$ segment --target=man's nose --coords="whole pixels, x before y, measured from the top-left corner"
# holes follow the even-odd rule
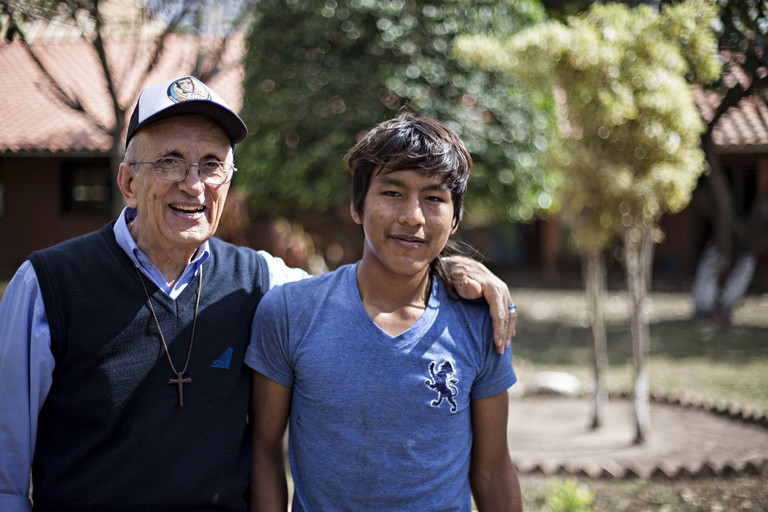
[[[204,183],[200,176],[200,164],[196,163],[189,163],[189,169],[185,178],[181,183],[192,189],[201,188],[204,184]]]
[[[409,225],[421,225],[425,223],[425,217],[421,203],[418,197],[414,197],[406,199],[402,206],[400,214],[400,222]]]

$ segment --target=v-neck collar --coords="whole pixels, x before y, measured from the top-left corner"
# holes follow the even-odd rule
[[[440,291],[439,278],[433,275],[429,298],[425,310],[415,323],[403,332],[395,336],[390,335],[375,323],[366,310],[359,292],[356,274],[359,262],[353,265],[349,265],[346,270],[346,287],[350,302],[356,310],[356,315],[362,318],[361,327],[367,337],[376,342],[386,346],[399,348],[418,343],[432,326],[436,318],[440,303]]]

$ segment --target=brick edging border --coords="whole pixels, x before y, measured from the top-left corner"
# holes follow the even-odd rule
[[[602,467],[598,472],[590,472],[583,468],[568,466],[561,464],[555,466],[536,464],[522,470],[518,466],[518,471],[524,475],[559,476],[571,476],[598,479],[617,479],[626,480],[644,478],[655,480],[677,481],[710,478],[731,478],[739,476],[768,476],[768,456],[760,459],[739,464],[735,463],[716,464],[710,461],[692,469],[684,465],[674,466],[662,463],[653,468],[647,476],[643,477],[630,465],[623,467],[617,464],[615,468]],[[768,413],[735,403],[700,397],[692,394],[654,391],[649,396],[651,402],[701,410],[736,421],[757,425],[768,430]],[[617,394],[611,393],[608,399],[627,399],[631,400],[633,396],[631,392],[623,392]]]

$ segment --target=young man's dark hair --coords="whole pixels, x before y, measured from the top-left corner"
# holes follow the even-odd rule
[[[362,213],[363,204],[372,176],[377,173],[385,174],[393,171],[406,169],[418,171],[428,176],[438,176],[450,189],[454,206],[454,225],[461,221],[463,209],[463,201],[472,164],[471,156],[458,136],[436,120],[417,116],[410,112],[404,112],[394,119],[381,123],[373,129],[348,152],[346,158],[347,167],[353,174],[352,204],[358,213]]]
[[[385,174],[398,170],[412,170],[420,172],[427,176],[438,176],[451,192],[454,209],[453,226],[458,225],[462,218],[464,197],[472,165],[472,158],[459,137],[452,131],[436,120],[419,116],[407,111],[378,125],[366,134],[346,155],[346,165],[353,175],[352,207],[362,215],[363,205],[372,177],[379,173]],[[451,289],[450,277],[439,258],[431,264],[432,271]],[[441,256],[461,252],[456,244],[449,242]]]

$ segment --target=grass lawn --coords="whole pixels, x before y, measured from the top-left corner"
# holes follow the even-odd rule
[[[765,478],[708,479],[676,482],[663,482],[643,480],[618,481],[577,479],[559,479],[525,475],[520,478],[524,497],[524,511],[529,512],[732,512],[763,512],[768,510],[768,483]],[[554,507],[546,501],[551,500],[554,493],[553,486],[560,487],[567,483],[572,483],[582,491],[591,494],[591,506]]]
[[[705,397],[742,404],[763,411],[768,411],[768,295],[748,297],[735,312],[732,326],[725,328],[712,321],[692,321],[690,299],[685,293],[658,293],[649,298],[650,332],[651,336],[649,370],[651,389],[666,392],[688,393],[694,396]],[[587,393],[592,387],[592,350],[583,293],[578,291],[524,290],[513,291],[520,313],[517,336],[514,341],[514,357],[526,360],[536,371],[555,370],[568,372],[580,378]],[[606,385],[611,392],[631,391],[633,382],[632,353],[625,294],[617,292],[610,294],[607,303],[607,328],[609,363]]]

